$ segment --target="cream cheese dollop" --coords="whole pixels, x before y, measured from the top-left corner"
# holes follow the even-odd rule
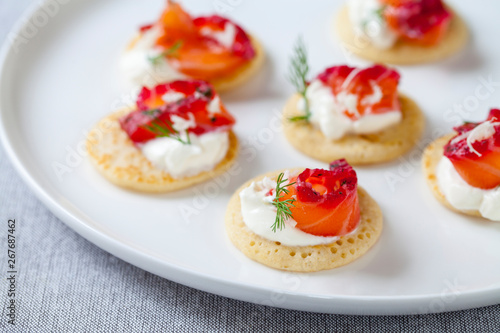
[[[443,156],[440,161],[437,167],[436,174],[438,185],[441,191],[449,203],[455,208],[461,210],[478,210],[482,216],[493,221],[500,221],[500,187],[486,190],[474,187],[465,182],[455,169],[452,163],[447,157]]]
[[[153,63],[150,59],[159,55],[164,51],[157,47],[155,43],[160,34],[160,30],[158,26],[154,26],[141,34],[140,37],[131,48],[124,51],[119,62],[119,66],[123,76],[135,86],[146,86],[151,87],[160,83],[189,78],[187,76],[179,72],[171,66],[167,60],[163,57]]]
[[[310,121],[315,127],[319,128],[326,137],[333,140],[339,139],[349,134],[368,134],[375,133],[401,122],[402,115],[400,110],[395,110],[379,114],[367,114],[354,121],[342,113],[346,109],[353,113],[357,113],[358,96],[343,91],[335,96],[330,87],[326,85],[319,79],[315,79],[309,85],[306,92],[306,97],[309,103],[309,107],[311,114]],[[370,82],[373,89],[373,94],[365,97],[360,103],[364,105],[372,105],[378,103],[383,96],[380,87],[374,82]],[[300,99],[297,108],[303,111],[305,107],[304,99]]]
[[[277,229],[275,233],[271,228],[275,221],[276,215],[276,209],[272,202],[273,196],[267,195],[272,190],[276,188],[276,181],[266,177],[262,181],[254,182],[240,192],[241,210],[244,223],[252,232],[269,240],[279,242],[284,245],[291,246],[308,246],[333,243],[340,238],[338,236],[328,237],[318,236],[307,233],[295,227],[296,223],[293,219],[288,219],[285,223],[285,227],[281,230]],[[284,179],[289,179],[290,175],[287,171],[284,176]]]
[[[379,0],[348,0],[347,3],[350,21],[354,29],[354,33],[369,40],[372,45],[379,49],[388,49],[394,45],[398,38],[397,33],[390,29],[381,14],[384,5]]]
[[[214,131],[198,135],[189,133],[190,144],[183,143],[173,138],[167,137],[160,137],[150,140],[139,146],[144,156],[152,163],[154,167],[163,170],[169,174],[174,178],[180,178],[194,176],[204,171],[210,171],[225,157],[229,148],[229,135],[227,131]],[[187,137],[185,133],[188,128],[193,127],[194,119],[182,120],[172,117],[173,127],[183,134],[181,138],[186,141]]]

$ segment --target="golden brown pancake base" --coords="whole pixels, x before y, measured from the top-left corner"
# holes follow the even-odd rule
[[[203,172],[198,175],[176,179],[164,171],[154,168],[147,158],[135,146],[126,133],[120,128],[119,118],[132,111],[131,109],[122,109],[100,120],[88,134],[86,145],[89,157],[92,163],[101,174],[112,183],[122,187],[143,192],[168,192],[188,187],[215,177],[227,171],[235,161],[238,153],[238,140],[233,132],[229,131],[229,148],[225,157],[213,170]]]
[[[267,266],[278,269],[299,272],[312,272],[335,268],[350,263],[365,254],[377,242],[383,227],[383,219],[381,211],[377,203],[362,188],[358,187],[359,202],[361,214],[360,223],[356,231],[352,234],[340,237],[337,241],[331,244],[308,246],[288,246],[264,238],[252,232],[244,223],[241,212],[241,204],[239,193],[253,182],[261,180],[266,176],[276,179],[281,171],[275,171],[254,178],[243,185],[234,193],[229,202],[226,213],[225,220],[226,232],[233,244],[243,253],[251,259]],[[304,169],[295,169],[299,172]]]
[[[362,37],[356,36],[348,14],[348,7],[344,6],[339,12],[335,21],[336,31],[341,41],[343,47],[358,56],[376,63],[383,63],[405,65],[417,64],[437,61],[448,57],[460,51],[467,43],[469,36],[467,26],[461,17],[452,11],[452,17],[447,34],[439,44],[434,46],[428,47],[416,45],[400,40],[396,42],[394,46],[388,49],[378,49],[369,42],[366,37]]]
[[[261,43],[253,36],[249,36],[253,47],[255,51],[255,57],[250,61],[237,70],[229,76],[213,80],[210,81],[210,82],[218,92],[228,91],[237,87],[243,84],[249,80],[259,71],[263,64],[265,60],[265,53]],[[137,34],[129,43],[126,48],[127,51],[134,47],[138,40],[141,38],[141,34]]]
[[[261,68],[265,60],[265,55],[264,50],[261,44],[257,39],[252,36],[250,36],[251,41],[255,51],[255,57],[249,62],[243,66],[230,76],[211,81],[217,91],[220,92],[228,91],[242,85],[246,82],[250,80]]]
[[[328,163],[344,157],[350,164],[357,165],[377,163],[393,160],[411,149],[421,137],[424,129],[424,116],[417,104],[409,98],[400,94],[401,109],[404,117],[400,123],[378,133],[362,135],[349,135],[337,140],[332,140],[325,137],[321,131],[309,123],[302,121],[293,122],[288,119],[301,114],[297,107],[300,96],[296,93],[286,103],[283,114],[283,126],[285,135],[290,143],[301,152],[315,159]]]
[[[477,216],[481,217],[480,211],[474,210],[460,210],[452,206],[448,201],[441,191],[438,184],[436,176],[436,169],[439,162],[443,156],[444,146],[457,134],[453,133],[442,137],[436,140],[427,146],[423,154],[422,163],[423,170],[427,183],[433,194],[443,205],[452,210],[466,215]]]

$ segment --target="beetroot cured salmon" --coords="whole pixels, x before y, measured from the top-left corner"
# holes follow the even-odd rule
[[[356,172],[344,159],[331,162],[329,170],[319,169],[306,169],[296,177],[291,178],[289,182],[294,184],[287,187],[288,192],[281,196],[280,200],[294,199],[293,207],[289,207],[293,218],[297,223],[295,227],[307,233],[319,236],[342,236],[355,230],[360,220],[360,211],[357,190],[357,179]]]
[[[251,42],[250,38],[244,30],[233,22],[225,18],[215,15],[203,17],[192,18],[178,3],[168,0],[166,8],[157,23],[161,31],[155,45],[165,50],[164,55],[174,69],[192,78],[208,81],[231,75],[254,58],[256,54]],[[146,31],[154,25],[149,25],[141,28],[141,32]],[[225,35],[225,38],[216,38],[217,35]],[[174,47],[176,52],[167,52]]]
[[[400,76],[397,71],[381,65],[376,65],[363,69],[356,68],[343,65],[328,68],[316,77],[331,88],[333,94],[338,97],[341,94],[348,94],[357,96],[356,103],[356,113],[346,109],[342,112],[352,120],[356,120],[367,114],[380,114],[391,111],[400,110],[400,105],[397,88],[399,82]],[[380,97],[379,101],[372,103],[370,100],[372,96],[377,98]]]
[[[438,44],[443,38],[448,29],[452,16],[450,12],[445,8],[441,0],[380,0],[384,5],[382,14],[390,28],[398,34],[400,38],[408,42],[426,46],[430,46]]]
[[[137,100],[137,109],[120,119],[120,125],[134,143],[143,143],[166,133],[179,134],[174,127],[174,120],[180,121],[194,122],[196,126],[188,127],[187,132],[199,135],[212,131],[221,131],[230,129],[236,121],[221,102],[212,85],[203,81],[184,81],[180,80],[165,84],[161,84],[151,89],[144,87],[139,94]],[[175,101],[165,101],[164,97],[169,94],[177,97]],[[210,109],[210,103],[218,103],[216,112]]]

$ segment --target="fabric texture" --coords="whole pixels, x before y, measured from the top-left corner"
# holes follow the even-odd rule
[[[0,299],[1,305],[0,332],[234,332],[269,332],[284,331],[393,332],[500,332],[500,305],[448,313],[406,316],[357,316],[320,314],[280,309],[238,301],[192,289],[156,276],[133,266],[103,251],[74,232],[44,207],[22,181],[8,160],[4,150],[0,148],[0,260],[2,282],[0,286]],[[5,276],[7,269],[7,220],[16,218],[16,265],[18,269],[16,291],[16,305],[17,317],[14,326],[7,323],[7,296],[8,284]],[[13,22],[33,0],[1,0],[0,5],[0,40],[4,40]]]

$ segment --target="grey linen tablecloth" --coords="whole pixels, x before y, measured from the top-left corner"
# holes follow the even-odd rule
[[[319,314],[280,309],[233,300],[203,292],[163,279],[133,266],[103,251],[74,232],[59,220],[38,201],[14,170],[4,151],[0,147],[0,225],[1,253],[0,257],[2,280],[0,289],[2,312],[0,319],[0,331],[17,332],[97,332],[216,331],[355,331],[360,332],[377,331],[390,332],[439,331],[462,332],[500,332],[500,305],[449,313],[406,316],[356,316]],[[7,309],[7,294],[9,286],[4,275],[7,270],[6,240],[7,236],[6,220],[16,218],[17,257],[16,318],[15,325],[8,324]],[[13,23],[33,0],[0,0],[0,41],[4,40]]]

